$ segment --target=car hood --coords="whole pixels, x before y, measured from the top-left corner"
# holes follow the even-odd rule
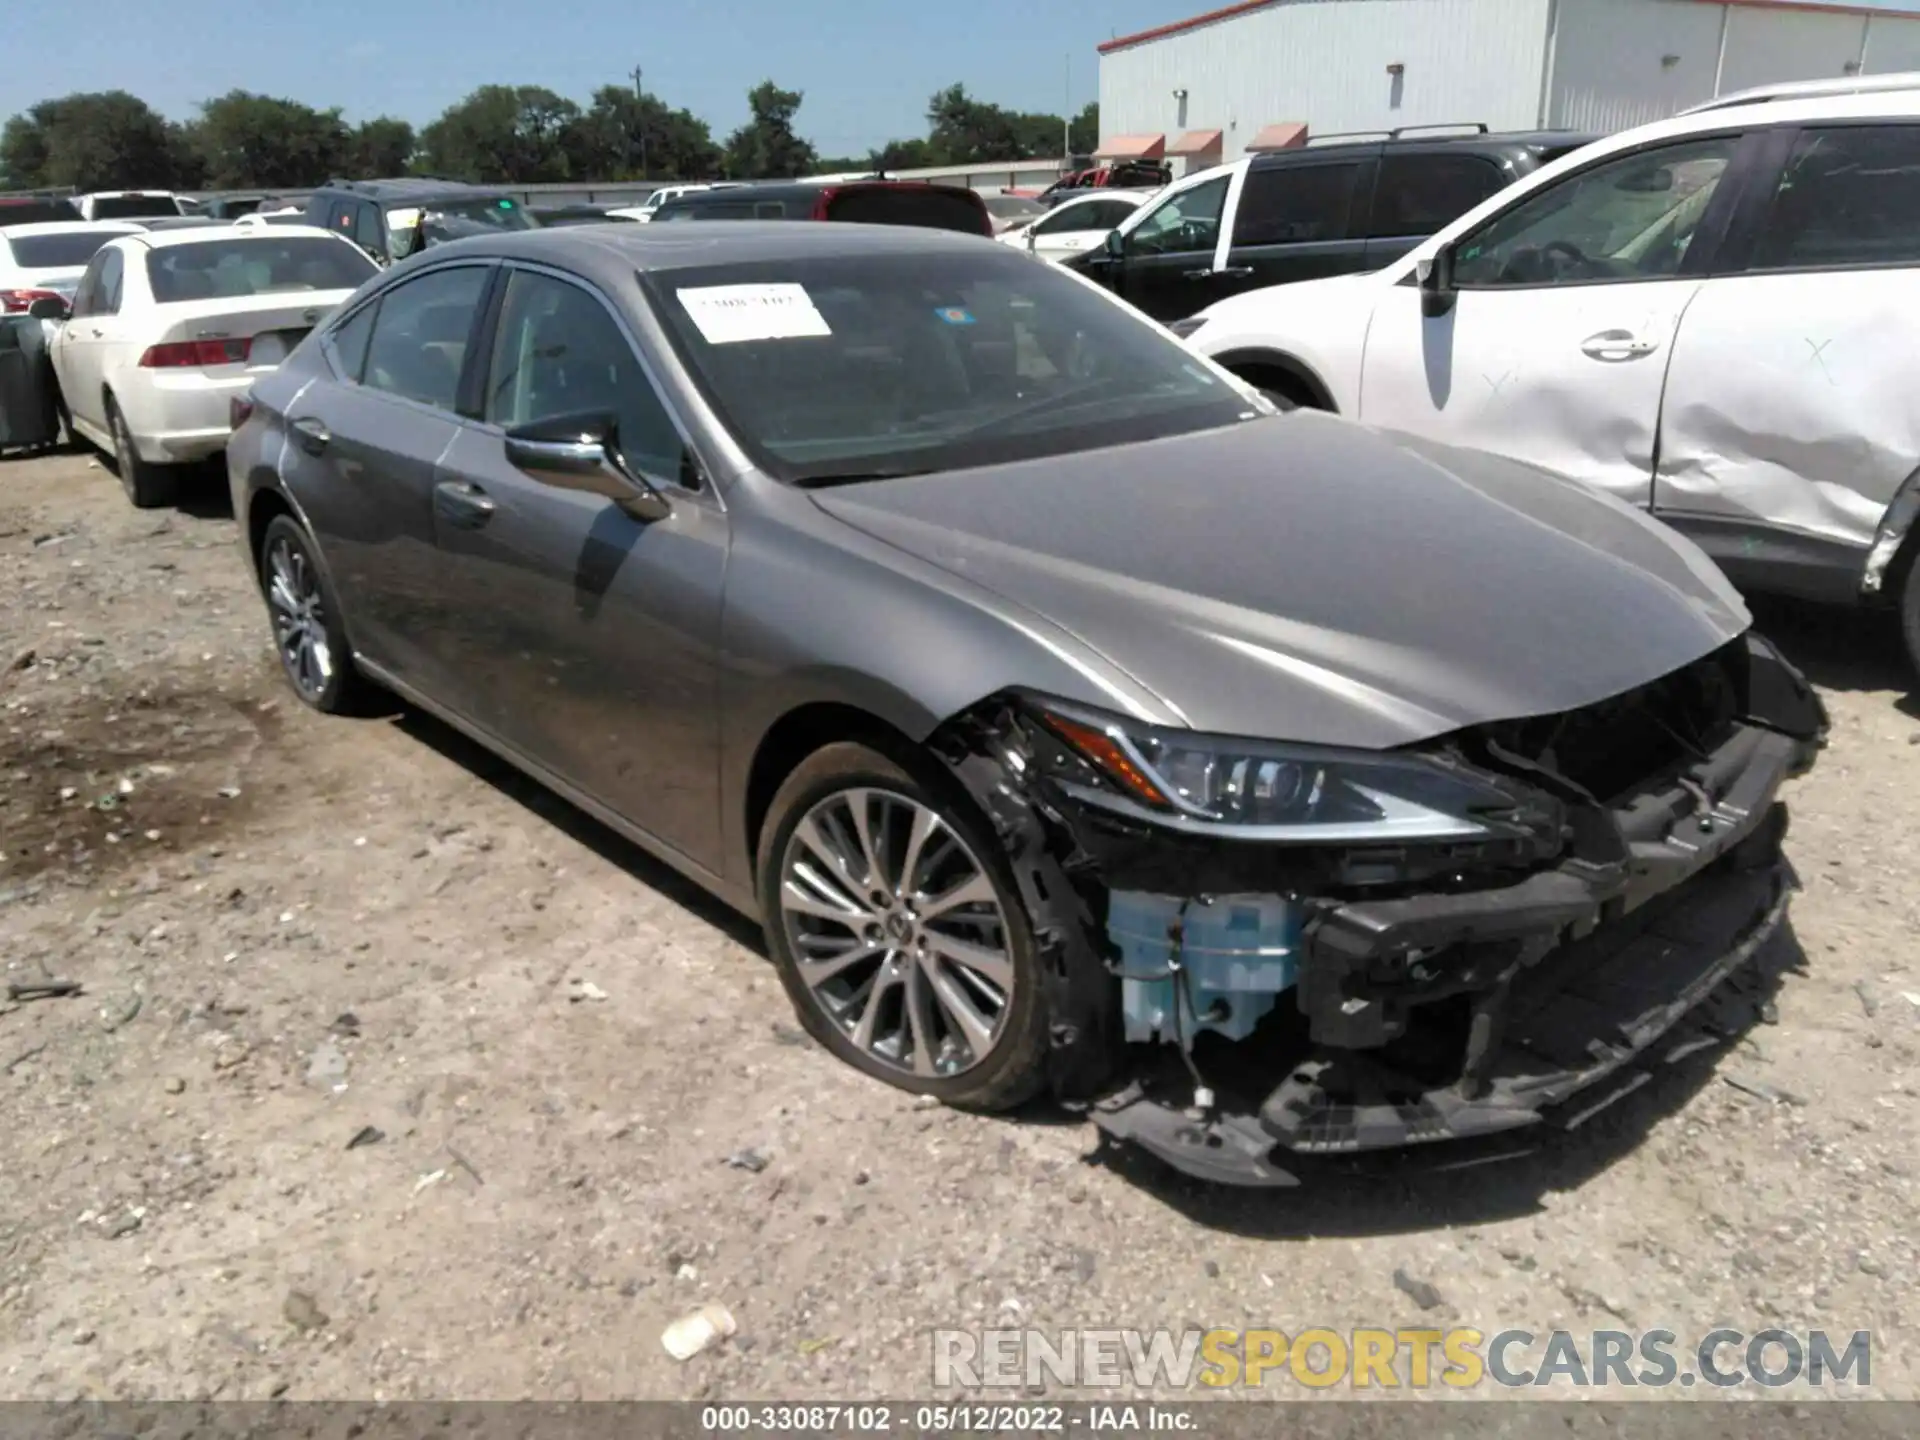
[[[1195,435],[1002,466],[872,483],[813,496],[828,514],[1051,621],[1203,731],[1375,748],[1407,744],[1476,723],[1567,711],[1616,695],[1677,669],[1741,634],[1750,619],[1735,591],[1696,546],[1624,504],[1512,461],[1395,437],[1317,412],[1298,412]],[[982,694],[1015,677],[983,676]]]

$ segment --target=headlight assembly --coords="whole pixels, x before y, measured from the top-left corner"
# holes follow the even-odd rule
[[[1381,844],[1470,841],[1515,834],[1522,799],[1489,780],[1422,757],[1209,736],[1164,730],[1049,702],[1036,706],[1037,717],[1099,780],[1092,786],[1059,776],[1068,793],[1098,806],[1181,829],[1252,840],[1322,844]]]

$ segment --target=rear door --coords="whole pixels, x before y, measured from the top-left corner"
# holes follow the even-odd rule
[[[435,266],[385,290],[330,329],[321,341],[334,376],[306,386],[289,408],[289,440],[283,463],[283,478],[314,529],[334,581],[356,649],[431,699],[462,709],[477,681],[450,661],[444,578],[434,544],[433,495],[437,464],[463,425],[457,411],[461,380],[493,269],[488,262]]]
[[[50,352],[61,394],[70,412],[96,425],[99,406],[82,404],[89,391],[98,392],[97,372],[89,381],[88,367],[89,319],[100,275],[106,263],[104,252],[96,252],[83,274],[73,297],[69,315],[51,339]]]
[[[1366,243],[1360,218],[1371,182],[1377,147],[1364,147],[1359,155],[1344,147],[1339,157],[1256,162],[1248,168],[1232,205],[1230,241],[1209,284],[1211,300],[1252,289],[1348,273],[1365,268]]]
[[[1493,157],[1481,154],[1431,151],[1411,152],[1390,146],[1383,148],[1370,205],[1366,230],[1365,269],[1373,270],[1385,267],[1504,187],[1513,178]]]
[[[121,250],[110,246],[97,253],[88,271],[92,284],[86,285],[85,314],[77,312],[63,325],[55,353],[56,370],[71,413],[105,434],[105,396],[108,365],[120,343],[123,323],[119,313],[124,290],[125,256]]]
[[[1657,514],[1699,540],[1737,578],[1767,588],[1841,599],[1856,596],[1865,558],[1889,502],[1920,466],[1920,129],[1918,119],[1809,126],[1773,132],[1774,161],[1744,205],[1715,274],[1685,312],[1669,369],[1654,500]]]
[[[442,462],[435,495],[436,535],[445,560],[449,631],[461,667],[486,685],[471,712],[479,723],[566,782],[713,870],[720,868],[716,791],[719,628],[728,536],[726,517],[626,324],[612,304],[577,278],[533,267],[509,269],[483,379],[478,421],[462,427]],[[504,433],[515,426],[583,412],[615,416],[622,462],[672,499],[672,513],[650,524],[636,519],[608,499],[541,484],[508,461]]]
[[[1143,218],[1123,235],[1120,256],[1110,261],[1097,257],[1085,273],[1108,284],[1122,297],[1154,319],[1166,322],[1190,316],[1219,297],[1215,263],[1222,243],[1222,220],[1235,171],[1223,169],[1219,174],[1173,192],[1150,206]]]

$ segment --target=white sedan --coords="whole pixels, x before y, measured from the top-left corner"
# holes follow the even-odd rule
[[[90,261],[51,349],[54,368],[76,432],[111,452],[131,503],[143,509],[171,502],[176,489],[177,466],[207,458],[225,448],[230,431],[230,404],[378,269],[353,243],[315,227],[243,228],[225,226],[132,234],[110,241]]]
[[[123,235],[139,232],[139,226],[122,223],[46,222],[0,227],[0,314],[24,315],[35,300],[50,296],[70,301],[89,261],[104,244]]]
[[[1156,192],[1108,189],[1097,189],[1062,203],[1029,223],[1007,231],[996,237],[1004,244],[1019,246],[1040,258],[1057,261],[1102,245],[1105,236],[1133,213]]]

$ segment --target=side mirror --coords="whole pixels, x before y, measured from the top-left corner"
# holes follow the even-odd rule
[[[533,422],[507,431],[504,447],[509,461],[537,482],[556,488],[603,496],[639,522],[652,523],[666,518],[672,511],[668,498],[617,460],[617,423],[609,413],[589,412]]]
[[[41,297],[31,302],[28,309],[28,315],[32,318],[44,321],[63,321],[70,316],[70,302],[60,297],[50,295]]]
[[[1442,246],[1430,257],[1416,262],[1416,277],[1421,296],[1423,315],[1428,318],[1438,318],[1448,313],[1454,305],[1456,293],[1454,283],[1454,256],[1450,246]]]
[[[1117,260],[1121,258],[1124,252],[1124,238],[1116,228],[1106,233],[1103,243],[1105,252],[1108,257]]]

